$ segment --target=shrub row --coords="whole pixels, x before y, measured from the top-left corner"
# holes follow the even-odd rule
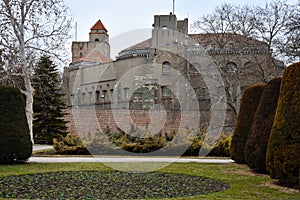
[[[240,163],[246,163],[249,167],[259,172],[265,173],[269,173],[272,178],[280,179],[280,182],[288,183],[295,186],[299,184],[299,177],[300,173],[299,169],[300,157],[300,63],[295,63],[287,68],[284,73],[282,78],[277,78],[270,81],[264,90],[262,86],[253,86],[247,89],[244,94],[242,100],[236,127],[233,135],[231,147],[231,158]],[[260,94],[262,94],[260,99]]]
[[[121,155],[126,154],[129,152],[137,155],[141,154],[146,155],[178,155],[178,154],[186,156],[198,156],[199,154],[200,148],[205,148],[205,150],[211,150],[209,153],[210,156],[230,156],[230,151],[231,137],[226,136],[225,134],[221,134],[220,138],[213,147],[210,146],[204,142],[205,134],[198,132],[194,135],[190,130],[185,133],[180,133],[176,134],[172,133],[158,134],[154,136],[147,132],[136,130],[133,134],[132,130],[130,135],[120,131],[116,133],[108,131],[102,133],[98,133],[95,137],[89,138],[82,138],[82,141],[78,136],[70,135],[64,138],[54,140],[54,146],[58,154],[82,154],[105,155]]]
[[[231,158],[237,162],[238,163],[245,163],[244,151],[245,145],[250,134],[250,131],[251,127],[258,105],[259,101],[264,90],[266,86],[265,84],[257,84],[259,85],[254,85],[247,88],[244,93],[242,98],[239,112],[235,129],[232,139],[232,143],[230,151]]]

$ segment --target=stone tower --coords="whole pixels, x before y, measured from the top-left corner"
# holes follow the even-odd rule
[[[183,53],[182,51],[184,50],[184,46],[189,45],[187,44],[188,26],[188,19],[181,20],[177,20],[177,16],[171,13],[168,15],[155,15],[154,20],[152,35],[152,46],[153,48],[157,48],[165,50],[171,50],[172,52]]]
[[[110,56],[110,48],[108,31],[107,30],[101,21],[102,20],[98,20],[92,28],[89,34],[89,41],[85,42],[78,42],[76,41],[72,43],[72,63],[80,61],[92,62],[105,63],[111,61]]]

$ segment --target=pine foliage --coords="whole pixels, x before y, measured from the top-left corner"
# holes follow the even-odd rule
[[[63,110],[66,106],[62,99],[63,95],[60,86],[60,82],[58,70],[54,64],[48,56],[42,56],[39,62],[36,67],[33,80],[33,85],[35,90],[34,101],[34,116],[33,127],[35,144],[36,143],[44,144],[42,143],[52,144],[54,138],[67,135],[67,130],[66,123],[67,123],[64,119],[65,114]]]

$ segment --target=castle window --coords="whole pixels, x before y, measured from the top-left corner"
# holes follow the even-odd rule
[[[108,99],[107,90],[103,90],[102,93],[101,97],[103,100],[107,100]]]
[[[167,30],[169,28],[165,25],[163,25],[162,28],[163,30]]]
[[[83,57],[83,53],[81,51],[80,54],[80,58]]]
[[[163,98],[166,98],[171,97],[171,91],[168,86],[162,86],[161,89],[161,93]]]
[[[225,71],[228,73],[236,73],[237,71],[237,67],[236,63],[232,62],[228,62],[230,63],[227,63],[225,67]]]
[[[170,72],[170,63],[166,61],[166,63],[165,61],[162,65],[162,74],[169,74]]]
[[[100,41],[97,37],[95,40],[95,42],[99,42]]]
[[[96,91],[96,101],[99,101],[100,97],[100,91]]]

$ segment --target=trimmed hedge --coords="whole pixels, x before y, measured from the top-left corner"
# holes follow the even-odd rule
[[[21,93],[18,89],[11,87],[1,86],[0,89],[0,152],[0,164],[9,164],[25,162],[31,155],[32,151],[32,144],[30,138],[29,130],[26,117],[25,110],[25,102],[23,97]]]
[[[279,179],[297,183],[299,180],[300,147],[300,61],[288,67],[285,71],[283,75],[277,109],[273,125],[268,143],[268,146],[266,158],[267,169],[271,177]]]
[[[244,152],[245,145],[249,135],[250,135],[251,128],[255,113],[262,94],[266,86],[266,84],[256,84],[258,85],[249,86],[245,91],[243,95],[237,120],[237,122],[235,130],[233,134],[231,144],[230,155],[233,160],[238,163],[245,163]]]
[[[276,111],[279,94],[281,81],[281,78],[276,78],[269,81],[263,93],[256,112],[252,125],[250,134],[245,146],[244,153],[246,164],[252,169],[258,172],[262,173],[266,173],[266,154],[268,143],[269,138],[271,130],[273,124]]]
[[[124,155],[124,150],[129,152],[136,153],[145,153],[154,152],[166,146],[168,142],[171,142],[173,138],[169,137],[171,134],[167,137],[165,136],[169,134],[160,134],[155,136],[144,138],[136,138],[132,136],[121,131],[116,133],[108,131],[100,134],[100,132],[93,138],[82,138],[82,140],[77,136],[69,134],[65,137],[61,137],[58,139],[54,139],[54,146],[57,154],[61,154],[82,155],[86,154],[101,155]],[[177,155],[178,151],[181,150],[185,151],[183,155],[186,156],[198,156],[200,148],[212,149],[209,154],[209,156],[224,156],[229,157],[230,150],[231,136],[227,136],[224,134],[222,134],[216,144],[213,148],[204,143],[205,134],[203,132],[202,135],[196,136],[188,148],[188,140],[183,139],[183,140],[170,144],[168,150],[161,152],[164,155]]]

